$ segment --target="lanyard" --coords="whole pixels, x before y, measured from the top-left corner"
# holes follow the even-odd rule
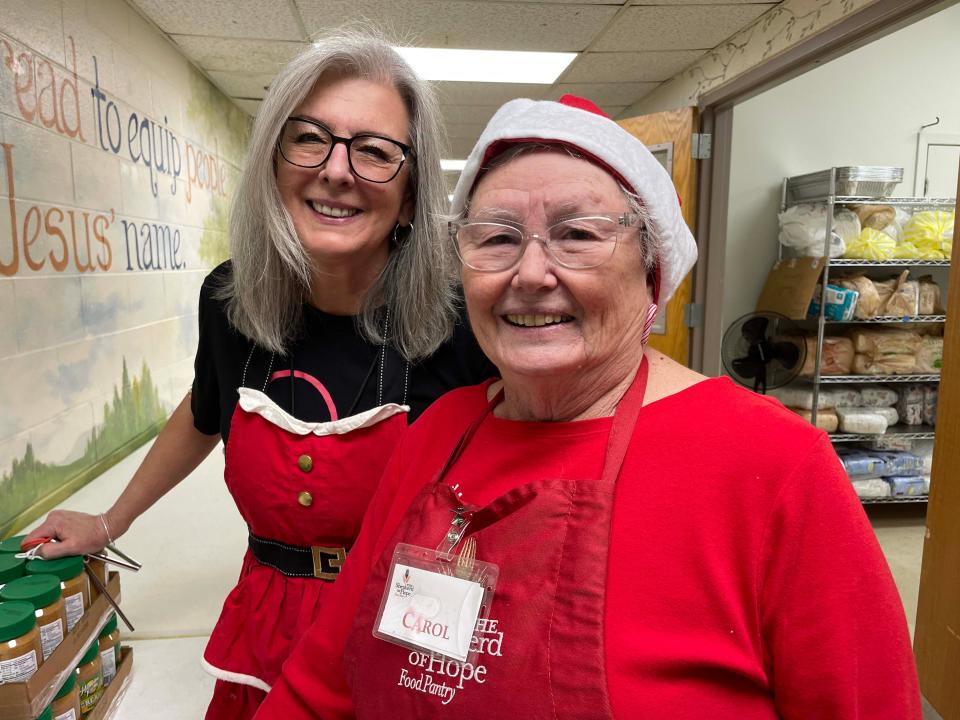
[[[646,389],[649,369],[647,360],[644,355],[638,370],[630,386],[616,408],[611,429],[608,437],[603,468],[600,479],[604,485],[614,485],[621,468],[641,410]],[[437,476],[437,482],[441,482],[459,458],[476,433],[483,421],[504,398],[504,392],[501,388],[478,417],[466,429]]]

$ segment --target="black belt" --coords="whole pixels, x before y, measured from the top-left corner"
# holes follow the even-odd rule
[[[342,547],[306,546],[295,546],[256,536],[250,532],[248,539],[248,545],[255,559],[260,563],[276,570],[287,576],[296,577],[312,577],[332,582],[337,578],[346,556],[346,549]]]

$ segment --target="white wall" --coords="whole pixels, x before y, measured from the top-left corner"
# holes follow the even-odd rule
[[[918,128],[940,116],[942,122],[932,132],[960,133],[960,5],[956,5],[829,63],[743,103],[734,109],[729,213],[723,295],[723,328],[741,315],[753,310],[769,269],[776,258],[780,184],[783,177],[843,165],[866,164],[903,166],[905,179],[895,194],[912,196]]]

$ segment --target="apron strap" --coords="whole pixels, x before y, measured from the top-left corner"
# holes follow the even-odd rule
[[[603,469],[601,475],[601,483],[605,486],[611,486],[615,484],[630,444],[644,399],[649,371],[649,365],[645,354],[630,387],[617,406],[608,440]]]

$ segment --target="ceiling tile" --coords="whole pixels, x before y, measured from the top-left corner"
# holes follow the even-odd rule
[[[703,50],[684,50],[682,51],[589,53],[579,56],[561,77],[563,83],[627,82],[661,82],[674,76],[703,56]]]
[[[448,140],[449,149],[448,156],[454,159],[466,159],[469,155],[481,133],[483,127],[471,136],[451,137]]]
[[[299,23],[288,2],[264,2],[260,0],[234,0],[218,2],[198,2],[194,0],[130,0],[133,4],[167,34],[181,34],[244,38],[275,39],[301,41],[305,40]]]
[[[627,51],[642,48],[646,50],[711,49],[751,23],[755,19],[774,6],[773,4],[750,4],[746,5],[708,5],[667,7],[663,6],[640,6],[627,8],[618,18],[599,38],[590,49],[598,51]]]
[[[485,125],[500,106],[495,104],[487,106],[475,106],[441,105],[441,112],[446,127],[450,127],[456,125]]]
[[[537,84],[504,83],[462,82],[448,82],[434,82],[441,104],[447,105],[501,105],[510,100],[523,97],[534,99],[541,99],[549,89],[551,85]]]
[[[534,3],[485,2],[474,0],[454,2],[431,0],[295,0],[309,34],[319,34],[330,27],[330,18],[336,18],[340,21],[362,20],[386,31],[391,37],[410,38],[417,46],[426,47],[544,51],[582,51],[606,25],[619,8],[615,5],[554,4],[546,12],[543,5]]]
[[[203,69],[229,72],[266,73],[277,71],[299,52],[307,48],[308,44],[299,42],[225,38],[189,35],[173,35],[172,39],[189,59]]]
[[[559,100],[564,94],[571,94],[586,98],[601,106],[605,104],[626,106],[632,104],[657,87],[659,83],[652,82],[648,83],[594,83],[572,84],[559,84],[554,86],[544,99]]]
[[[251,116],[255,116],[259,110],[262,101],[257,100],[233,99],[233,102],[245,112]]]
[[[258,99],[264,98],[265,88],[272,80],[275,74],[259,74],[237,73],[217,71],[209,71],[208,76],[220,89],[233,98]]]

